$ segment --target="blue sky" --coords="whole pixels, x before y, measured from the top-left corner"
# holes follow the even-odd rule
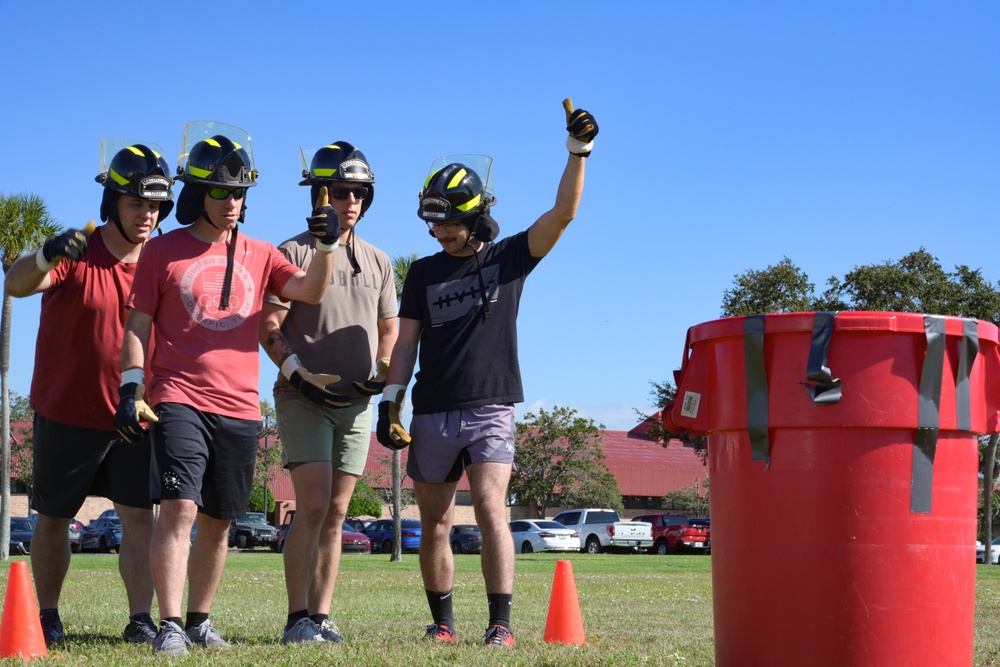
[[[0,2],[3,109],[0,125],[0,193],[39,193],[61,225],[78,227],[97,217],[101,192],[96,182],[100,138],[121,137],[159,142],[173,165],[186,121],[206,118],[241,126],[251,134],[261,181],[248,198],[246,233],[277,244],[304,229],[309,195],[299,186],[299,151],[346,139],[364,150],[376,174],[376,199],[357,232],[393,256],[438,250],[416,213],[418,192],[433,158],[454,152],[492,155],[498,204],[493,211],[504,235],[524,229],[551,205],[565,159],[563,97],[594,113],[600,125],[580,212],[559,244],[530,276],[521,305],[519,346],[526,401],[517,412],[567,405],[613,430],[636,424],[633,408],[649,410],[649,382],[668,380],[680,363],[687,327],[719,317],[722,296],[737,274],[791,258],[821,290],[828,277],[926,247],[948,269],[963,263],[998,281],[993,234],[1000,212],[1000,4],[993,2],[826,2],[445,3],[175,2],[121,8],[91,3]],[[10,383],[18,393],[28,393],[40,298],[15,302]],[[276,371],[265,356],[260,386],[266,399]]]

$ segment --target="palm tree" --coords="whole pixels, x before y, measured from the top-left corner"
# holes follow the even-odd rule
[[[29,249],[39,246],[43,241],[59,232],[61,228],[50,216],[43,200],[37,195],[24,193],[10,196],[0,194],[0,259],[5,275],[16,259]],[[10,345],[13,298],[4,292],[0,322],[0,391],[2,395],[2,438],[0,472],[0,560],[8,560],[9,554],[11,456],[10,451],[10,401],[8,379],[10,359]]]
[[[391,562],[399,562],[401,558],[401,498],[402,490],[401,451],[393,450],[391,463],[392,485],[392,508],[391,512],[394,519],[393,526],[393,544]],[[409,269],[412,264],[418,257],[417,253],[412,253],[408,256],[399,256],[392,259],[392,264],[397,300],[401,299],[403,286]]]

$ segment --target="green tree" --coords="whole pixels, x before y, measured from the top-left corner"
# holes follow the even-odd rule
[[[257,461],[255,467],[255,480],[252,487],[249,510],[254,511],[261,511],[271,515],[275,508],[275,501],[270,483],[273,479],[273,471],[281,462],[281,447],[276,425],[276,414],[275,410],[268,401],[264,400],[260,402],[262,418],[262,435],[263,441],[257,452]]]
[[[604,426],[594,424],[593,420],[579,417],[574,409],[555,406],[551,413],[539,408],[538,414],[528,413],[522,422],[516,422],[517,465],[510,482],[509,493],[516,497],[518,503],[533,508],[537,516],[544,517],[547,508],[561,498],[565,503],[622,509],[622,496],[617,483],[604,462],[606,458],[601,448]]]
[[[0,261],[5,275],[16,260],[26,251],[40,246],[44,240],[60,231],[60,226],[50,217],[44,202],[39,196],[31,194],[20,194],[9,196],[0,194]],[[10,345],[13,298],[5,291],[0,316],[0,394],[2,427],[0,453],[0,552],[0,559],[5,560],[9,558],[9,539],[11,452],[10,448],[11,438],[10,428],[11,406],[8,377],[10,364]]]
[[[10,422],[11,426],[11,472],[14,478],[26,488],[30,507],[32,495],[33,435],[32,428],[34,413],[30,406],[28,398],[15,392],[11,392]]]
[[[749,270],[743,274],[734,276],[734,286],[723,293],[722,316],[727,317],[784,312],[802,312],[810,310],[814,285],[803,271],[793,264],[789,258],[785,257],[778,264],[769,266],[764,270]]]
[[[710,500],[708,490],[708,479],[707,474],[704,481],[689,487],[667,493],[663,500],[663,506],[671,510],[684,514],[689,517],[708,517],[710,513]]]
[[[377,518],[381,516],[381,511],[382,505],[378,493],[371,486],[361,479],[358,479],[347,509],[347,517],[351,518],[363,516],[372,516]]]

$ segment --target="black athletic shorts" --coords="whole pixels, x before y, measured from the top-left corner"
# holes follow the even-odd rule
[[[105,496],[115,503],[131,507],[151,509],[149,480],[150,460],[150,443],[148,435],[131,444],[125,443],[116,432],[71,426],[54,421],[36,413],[34,418],[32,475],[33,489],[31,508],[42,514],[56,518],[74,518],[89,495]]]
[[[155,409],[159,421],[152,424],[153,463],[150,477],[151,497],[155,503],[163,499],[187,499],[195,501],[201,512],[218,519],[231,519],[241,517],[247,510],[257,458],[257,450],[263,422],[231,418],[206,412],[178,403],[159,403]]]

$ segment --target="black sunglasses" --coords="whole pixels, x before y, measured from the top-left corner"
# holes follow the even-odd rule
[[[333,199],[342,200],[347,199],[349,194],[353,194],[356,200],[360,201],[365,199],[369,193],[369,188],[364,186],[355,186],[350,188],[343,186],[334,186],[329,188],[328,189],[329,194]]]
[[[209,197],[215,200],[226,200],[231,194],[236,199],[241,199],[245,196],[247,189],[246,187],[239,187],[234,189],[230,189],[222,187],[215,187],[208,190]]]

